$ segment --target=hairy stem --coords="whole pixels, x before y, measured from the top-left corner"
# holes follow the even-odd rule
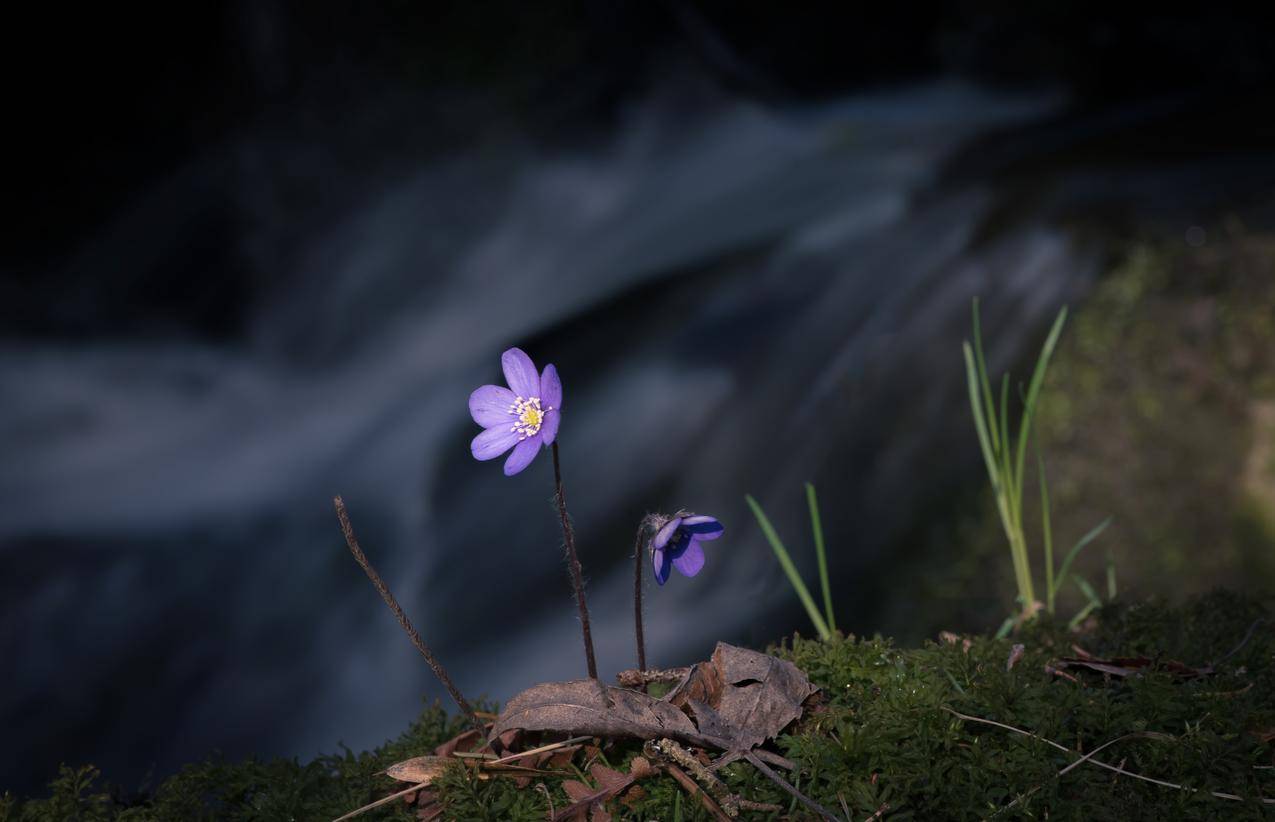
[[[644,518],[638,529],[635,540],[634,555],[635,561],[634,592],[634,604],[635,634],[637,654],[637,671],[647,671],[643,627],[643,615],[642,598],[643,594],[642,573],[644,539],[648,531],[648,520]]]
[[[466,716],[482,738],[486,738],[486,729],[473,710],[412,624],[386,584],[371,564],[362,550],[352,528],[342,497],[337,495],[333,501],[343,534],[349,549],[416,648],[462,712]],[[490,744],[499,754],[500,744],[498,739],[493,739]]]
[[[559,513],[570,574],[576,597],[581,620],[584,647],[589,677],[596,681],[598,678],[587,605],[585,597],[582,569],[575,547],[573,531],[566,506],[560,467],[558,443],[554,441],[552,449],[555,483],[555,500]]]

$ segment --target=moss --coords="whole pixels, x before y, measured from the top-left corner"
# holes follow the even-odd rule
[[[1210,796],[1212,789],[1251,797],[1275,792],[1272,747],[1261,735],[1275,730],[1275,638],[1266,601],[1216,592],[1175,608],[1158,601],[1106,608],[1083,636],[1043,619],[1010,641],[973,637],[967,651],[959,641],[902,649],[886,638],[835,638],[828,643],[796,638],[774,650],[802,667],[822,689],[824,704],[778,741],[781,750],[800,765],[793,778],[802,790],[832,809],[845,803],[854,819],[865,819],[887,805],[883,819],[1084,819],[1268,819],[1271,812],[1252,801],[1232,802]],[[426,752],[462,728],[435,705],[401,737],[374,752],[325,756],[306,764],[285,760],[230,763],[217,759],[189,766],[163,783],[152,796],[127,803],[102,783],[93,768],[63,769],[47,798],[18,803],[8,797],[0,801],[0,820],[330,819],[392,791],[397,785],[376,773],[392,762]],[[558,778],[544,778],[545,791],[518,788],[508,779],[479,780],[457,766],[438,782],[447,819],[544,820],[551,799],[559,811],[568,801]],[[1217,673],[1189,681],[1156,670],[1128,678],[1082,676],[1083,684],[1052,676],[1044,668],[1051,659],[1072,654],[1072,642],[1099,656],[1143,655],[1201,666],[1216,662]],[[1135,732],[1163,735],[1125,738],[1104,749],[1099,758],[1142,774],[1191,787],[1187,792],[1141,782],[1087,764],[1058,775],[1075,758],[1027,736],[957,718],[949,710],[1006,723],[1083,752]],[[612,803],[616,819],[672,819],[676,803],[684,820],[708,819],[697,803],[678,799],[679,789],[666,777],[642,781],[643,797],[629,805]],[[722,769],[725,782],[747,797],[791,808],[789,818],[805,818],[789,797],[744,763]],[[599,761],[625,770],[638,745],[604,746]],[[364,815],[364,819],[411,819],[410,806],[394,803]],[[1010,671],[1005,666],[1013,641],[1025,645],[1025,654]]]

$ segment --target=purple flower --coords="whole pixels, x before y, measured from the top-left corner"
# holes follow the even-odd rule
[[[716,539],[723,533],[724,527],[715,517],[698,515],[686,515],[672,518],[660,528],[651,543],[654,574],[658,584],[662,585],[668,580],[672,566],[685,576],[693,578],[703,567],[706,561],[699,541]]]
[[[513,449],[504,465],[505,476],[517,474],[530,464],[542,446],[552,445],[559,427],[562,398],[562,387],[555,366],[549,363],[538,376],[534,363],[526,353],[515,347],[502,353],[502,367],[508,388],[494,385],[484,385],[475,390],[469,398],[470,413],[475,422],[486,429],[471,441],[471,452],[477,460],[490,460]]]

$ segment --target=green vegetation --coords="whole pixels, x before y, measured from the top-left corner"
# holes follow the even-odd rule
[[[1045,614],[1025,626],[1017,638],[1025,651],[1009,670],[1012,642],[984,637],[955,637],[906,650],[883,638],[794,639],[776,651],[797,664],[822,688],[823,702],[779,742],[782,753],[800,764],[792,779],[804,793],[833,809],[848,808],[852,818],[909,819],[1269,819],[1274,810],[1252,798],[1275,793],[1275,666],[1275,629],[1266,602],[1217,592],[1175,608],[1155,601],[1129,607],[1105,605],[1078,635]],[[328,820],[401,787],[376,772],[397,760],[424,753],[463,727],[434,706],[397,741],[371,753],[325,756],[307,764],[281,760],[192,764],[162,784],[151,798],[128,806],[117,799],[91,769],[64,769],[46,799],[0,802],[0,820]],[[545,820],[550,798],[559,811],[569,802],[558,778],[537,777],[548,793],[504,779],[478,781],[458,765],[438,782],[446,819]],[[641,781],[641,795],[610,803],[615,819],[707,820],[703,807],[664,775]],[[1145,657],[1166,664],[1123,676],[1068,668],[1075,681],[1049,673],[1045,666],[1075,654],[1073,643],[1098,657]],[[804,818],[788,797],[743,762],[722,769],[725,782],[748,799],[780,804],[792,818]],[[1042,738],[1082,753],[1098,752],[1094,759],[1187,788],[1175,789],[1115,774],[1087,761],[1059,774],[1080,757],[1048,745]],[[638,745],[611,744],[597,752],[598,761],[625,771]],[[362,819],[413,819],[412,806],[395,802],[365,814]],[[1198,677],[1174,674],[1167,662],[1217,669]],[[1036,738],[956,716],[953,712],[996,722],[1034,734]],[[582,755],[570,769],[591,784]],[[741,819],[780,819],[782,814],[745,812]],[[1217,797],[1211,790],[1247,798],[1239,802]]]
[[[820,639],[831,639],[836,630],[823,533],[815,489],[811,483],[806,483],[805,487],[816,554],[816,559],[824,606],[824,614],[820,612],[791,556],[760,505],[750,494],[745,498],[771,548],[808,615]]]

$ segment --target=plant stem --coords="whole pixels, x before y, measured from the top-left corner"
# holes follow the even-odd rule
[[[371,564],[362,550],[352,528],[342,497],[338,495],[333,501],[343,534],[349,549],[416,648],[462,712],[466,716],[482,738],[486,738],[486,728],[476,715],[470,705],[452,681],[441,664],[434,656],[406,615],[384,581]],[[499,754],[501,747],[498,739],[492,739],[491,745]]]
[[[558,445],[556,441],[551,446],[552,450],[555,484],[555,500],[560,518],[569,569],[576,597],[581,620],[583,640],[589,677],[594,680],[598,680],[594,650],[584,589],[582,570],[575,547],[573,530],[567,510],[561,475]]]
[[[639,526],[635,540],[634,555],[635,560],[634,591],[634,604],[635,634],[637,654],[637,671],[647,671],[644,640],[642,598],[643,591],[642,576],[644,537],[648,531],[648,521],[645,517]]]

